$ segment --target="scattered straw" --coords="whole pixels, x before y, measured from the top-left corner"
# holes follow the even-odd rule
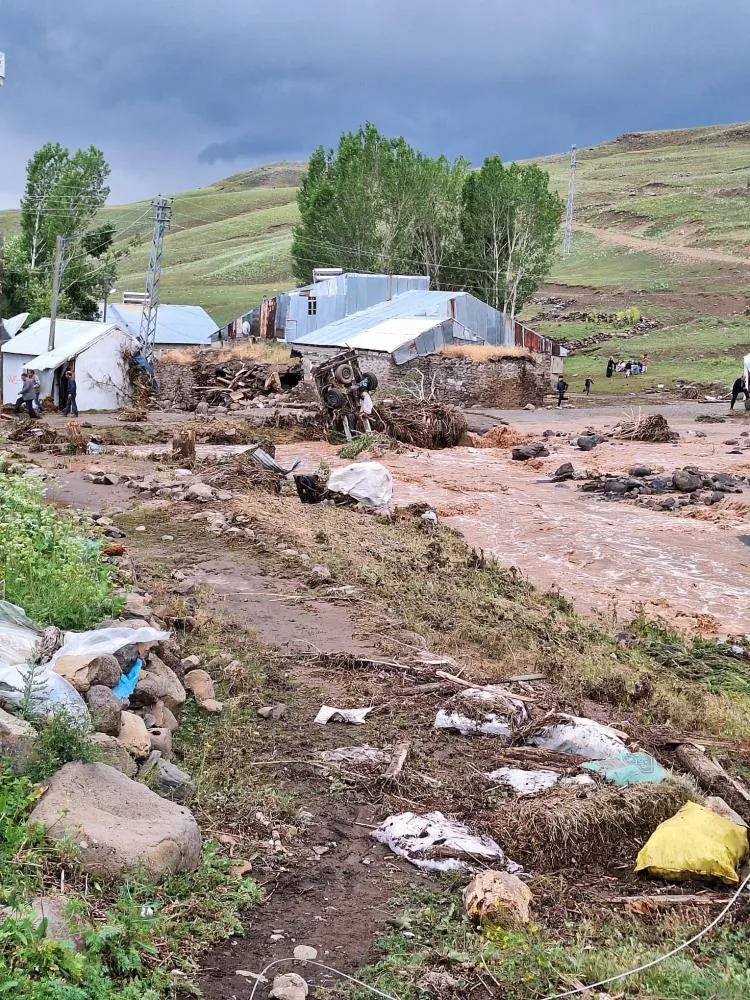
[[[499,361],[512,358],[519,358],[532,359],[531,353],[527,348],[516,346],[495,346],[480,344],[476,345],[451,345],[442,348],[439,353],[445,356],[454,357],[473,362]]]

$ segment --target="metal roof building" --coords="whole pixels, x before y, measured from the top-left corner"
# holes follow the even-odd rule
[[[324,326],[295,340],[293,345],[304,352],[305,348],[351,348],[389,353],[396,364],[402,364],[414,357],[432,353],[449,344],[472,342],[493,345],[508,345],[514,343],[513,327],[509,319],[495,309],[466,292],[411,290]]]
[[[291,343],[323,327],[380,303],[385,303],[409,291],[427,291],[429,287],[429,277],[422,275],[391,275],[345,272],[290,291],[279,296],[279,315],[283,317],[283,325],[286,340]]]
[[[155,346],[160,347],[193,346],[208,345],[218,337],[219,327],[205,310],[198,306],[165,304],[159,304],[157,319]],[[127,327],[132,335],[137,337],[140,332],[142,312],[142,305],[135,303],[110,303],[107,307],[107,322],[120,322]]]

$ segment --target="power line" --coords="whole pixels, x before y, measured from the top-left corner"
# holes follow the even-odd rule
[[[140,334],[144,347],[146,358],[150,361],[153,355],[155,344],[164,238],[170,224],[172,208],[172,200],[160,196],[152,202],[154,224],[146,285],[146,299],[143,305]]]

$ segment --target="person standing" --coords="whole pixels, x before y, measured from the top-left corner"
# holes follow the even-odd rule
[[[556,387],[556,391],[558,395],[558,407],[561,407],[563,401],[565,397],[565,393],[568,388],[568,384],[561,375],[558,380]]]
[[[584,391],[586,396],[589,396],[591,389],[593,385],[593,379],[590,377],[586,377],[584,383]]]
[[[614,358],[610,356],[607,364],[606,371],[606,377],[610,379],[613,375],[615,368],[615,363]]]
[[[73,370],[69,368],[65,373],[65,406],[63,412],[66,415],[71,415],[75,417],[79,416],[76,397],[77,395],[77,386]]]
[[[34,406],[37,413],[40,413],[42,408],[40,396],[41,392],[41,383],[39,375],[33,369],[28,371],[33,383],[35,392],[34,401]]]
[[[22,407],[25,407],[30,418],[34,419],[38,416],[35,411],[33,403],[35,392],[33,381],[28,371],[25,370],[22,374],[22,385],[20,394],[15,405],[15,414],[19,414]]]
[[[735,380],[732,387],[732,395],[730,407],[730,410],[733,410],[738,397],[742,394],[745,399],[750,398],[750,393],[748,390],[744,375]]]

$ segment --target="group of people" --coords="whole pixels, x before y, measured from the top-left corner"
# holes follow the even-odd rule
[[[31,369],[27,369],[22,372],[22,384],[20,393],[15,405],[15,414],[20,413],[21,409],[25,408],[30,418],[35,419],[41,416],[42,411],[41,398],[41,383],[38,373]],[[63,414],[78,417],[77,397],[77,386],[73,369],[67,369],[64,375],[60,395],[65,401]]]
[[[644,353],[639,361],[631,358],[625,361],[617,362],[611,355],[608,361],[606,369],[606,377],[610,378],[616,373],[623,373],[627,379],[632,375],[644,374],[648,371],[649,357],[649,353]]]

